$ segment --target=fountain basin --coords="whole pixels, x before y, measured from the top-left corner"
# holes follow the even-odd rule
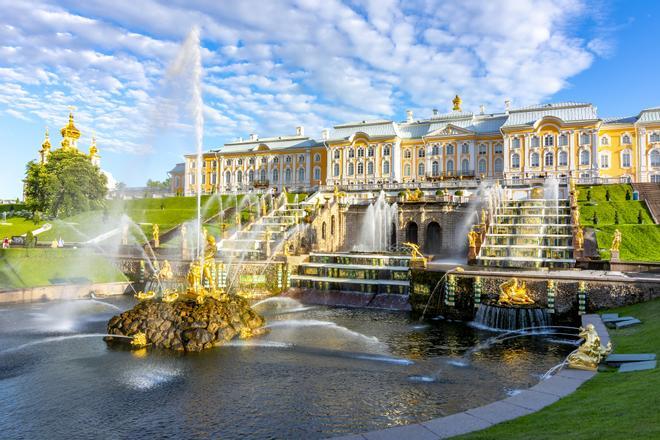
[[[185,300],[168,303],[157,301],[145,301],[138,303],[135,307],[112,318],[108,323],[108,334],[131,337],[139,333],[145,334],[149,346],[177,351],[197,351],[223,345],[235,337],[245,339],[266,332],[263,328],[265,321],[261,316],[252,310],[245,299],[235,296],[219,300],[209,297],[201,305],[192,300]],[[109,336],[104,339],[109,343],[126,341]]]

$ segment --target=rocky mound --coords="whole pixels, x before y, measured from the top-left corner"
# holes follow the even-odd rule
[[[131,336],[141,333],[146,334],[147,344],[152,347],[169,349],[177,351],[199,351],[223,344],[237,336],[243,339],[263,333],[265,320],[250,308],[246,300],[233,296],[225,300],[217,300],[209,297],[201,305],[192,300],[169,303],[149,300],[140,302],[132,309],[111,318],[108,324],[108,334]],[[106,337],[106,341],[110,342],[119,338]]]

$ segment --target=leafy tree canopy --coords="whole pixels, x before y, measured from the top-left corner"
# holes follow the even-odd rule
[[[29,210],[43,212],[53,216],[69,216],[84,211],[101,207],[107,191],[107,178],[98,167],[92,164],[88,156],[76,150],[68,150],[61,149],[51,152],[45,165],[32,160],[27,165],[25,184],[25,199]]]
[[[162,181],[153,180],[149,179],[146,184],[147,187],[151,189],[161,189],[168,190],[170,187],[170,179],[169,177],[164,181],[160,182]]]

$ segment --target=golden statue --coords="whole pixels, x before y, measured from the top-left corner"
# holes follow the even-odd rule
[[[588,324],[585,328],[581,327],[579,335],[584,341],[582,345],[568,356],[567,359],[570,368],[592,371],[596,371],[601,360],[613,350],[610,341],[604,348],[601,344],[600,338],[593,324]]]
[[[199,260],[194,260],[196,261],[191,262],[187,276],[187,291],[189,294],[198,295],[202,288],[201,279],[202,281],[202,270]]]
[[[617,252],[619,251],[622,240],[622,236],[621,232],[617,229],[615,229],[613,238],[610,250],[612,252]]]
[[[406,189],[405,192],[405,201],[412,202],[417,202],[422,200],[424,194],[423,193],[420,188],[418,188],[414,190],[416,191],[411,191],[410,189]]]
[[[462,100],[459,96],[460,95],[456,95],[454,99],[452,101],[453,105],[453,109],[454,111],[461,112],[461,108]]]
[[[580,214],[579,209],[574,209],[573,212],[573,222],[576,226],[580,224]]]
[[[131,346],[138,348],[146,347],[147,343],[147,339],[145,333],[139,332],[132,336],[131,343],[130,341]]]
[[[481,213],[481,224],[485,225],[487,222],[487,212],[486,210],[482,208]]]
[[[167,290],[163,293],[162,300],[162,301],[167,303],[171,303],[177,300],[179,296],[179,294],[176,290],[172,289],[173,290]]]
[[[471,248],[476,248],[477,244],[477,240],[479,239],[479,233],[473,230],[470,230],[467,235],[470,249]]]
[[[154,299],[156,294],[154,290],[150,290],[146,292],[147,293],[141,291],[137,293],[133,296],[140,301]]]
[[[583,249],[584,239],[584,237],[583,228],[579,226],[576,226],[575,231],[575,240],[574,247],[577,251]]]
[[[266,216],[267,214],[267,206],[265,198],[266,197],[262,195],[260,198],[260,204],[262,215],[262,216]]]
[[[409,242],[405,242],[402,244],[410,249],[410,254],[411,258],[410,263],[411,268],[426,268],[428,259],[422,254],[417,244]]]
[[[527,292],[526,282],[519,282],[517,278],[513,277],[503,283],[499,286],[500,294],[498,301],[498,305],[530,305],[535,303],[529,296]]]
[[[152,229],[152,234],[155,248],[158,248],[160,243],[159,240],[159,225],[154,223]]]
[[[171,280],[173,277],[173,273],[172,268],[170,264],[167,260],[164,260],[162,266],[158,271],[155,277],[159,280]]]

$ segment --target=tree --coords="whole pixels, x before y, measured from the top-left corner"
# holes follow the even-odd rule
[[[637,220],[638,224],[642,224],[643,222],[642,212],[640,209],[638,212]]]
[[[615,211],[614,220],[614,224],[619,224],[619,216],[618,211]]]
[[[605,195],[606,201],[610,201],[610,194],[609,189],[606,189],[606,191]]]
[[[598,224],[598,217],[596,212],[594,211],[592,219],[592,222],[594,225]]]
[[[170,187],[170,178],[168,177],[167,179],[161,182],[156,180],[153,180],[149,179],[146,184],[147,187],[151,189],[158,190],[168,190]]]
[[[630,200],[631,199],[631,195],[629,190],[626,190],[625,200],[626,198],[626,200]]]
[[[589,203],[591,200],[591,189],[588,189],[587,192],[586,197],[586,199]]]
[[[33,212],[39,211],[55,217],[62,215],[67,216],[87,210],[101,207],[107,191],[107,179],[100,169],[92,163],[88,156],[74,149],[60,149],[54,151],[49,155],[47,163],[43,164],[32,161],[28,163],[26,172],[25,185],[25,195],[27,207]]]

